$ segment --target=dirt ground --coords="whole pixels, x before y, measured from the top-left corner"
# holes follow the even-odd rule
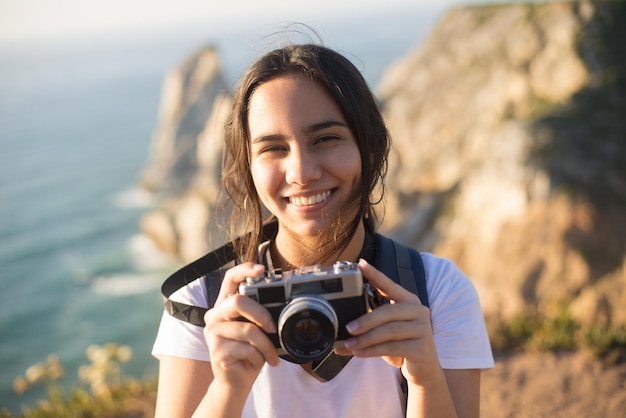
[[[539,353],[495,354],[496,368],[482,374],[481,399],[481,417],[486,418],[539,418],[543,417],[558,418],[562,417],[575,418],[581,417],[590,418],[602,417],[613,418],[626,418],[626,364],[608,366],[584,351],[567,353]]]

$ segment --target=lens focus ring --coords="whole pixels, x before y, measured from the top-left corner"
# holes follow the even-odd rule
[[[280,342],[283,349],[293,357],[296,361],[301,363],[318,360],[327,355],[332,349],[337,336],[338,324],[338,318],[333,308],[327,300],[321,297],[312,295],[306,295],[295,298],[284,307],[278,319],[278,330]]]

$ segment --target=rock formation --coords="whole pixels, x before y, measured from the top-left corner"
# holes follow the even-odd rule
[[[625,2],[578,2],[519,4],[455,8],[449,12],[421,45],[387,70],[377,90],[394,143],[386,182],[388,189],[383,231],[399,240],[454,260],[472,279],[478,289],[486,316],[507,318],[527,309],[552,316],[565,306],[581,321],[622,322],[626,320],[626,167],[619,158],[626,156],[626,123],[623,118],[626,99],[625,31],[620,24],[626,16]],[[154,170],[147,170],[146,185],[171,197],[142,221],[144,230],[165,248],[187,261],[206,252],[205,231],[219,182],[220,137],[228,97],[214,98],[220,82],[211,70],[218,67],[214,50],[201,53],[168,77],[165,102],[155,140]]]
[[[178,255],[183,260],[194,259],[207,250],[206,230],[209,225],[210,214],[215,206],[220,182],[220,171],[223,131],[230,102],[230,96],[224,81],[217,49],[213,47],[208,47],[198,52],[167,76],[163,87],[158,124],[154,137],[151,158],[141,180],[141,186],[155,194],[158,208],[146,214],[141,221],[141,229],[164,251]]]
[[[486,314],[507,317],[528,309],[552,314],[571,303],[571,312],[583,321],[626,321],[626,212],[626,171],[619,157],[626,155],[626,126],[621,115],[626,105],[623,57],[626,50],[617,43],[619,16],[624,17],[624,7],[616,2],[575,2],[459,8],[451,11],[417,50],[388,70],[378,88],[394,143],[388,184],[393,187],[385,225],[392,233],[402,223],[402,239],[454,260],[476,282]],[[427,194],[436,213],[424,218],[431,222],[407,231],[405,218],[412,212],[406,197]]]
[[[175,195],[190,188],[198,171],[209,157],[202,152],[201,135],[208,129],[214,129],[221,122],[215,119],[216,104],[228,93],[224,82],[217,50],[211,46],[196,53],[174,71],[170,72],[164,82],[157,126],[154,137],[150,163],[145,170],[141,180],[141,187],[160,194]]]

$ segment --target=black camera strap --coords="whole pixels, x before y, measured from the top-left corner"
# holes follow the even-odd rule
[[[207,254],[195,261],[181,268],[166,279],[161,288],[165,309],[169,314],[178,319],[204,328],[204,315],[208,309],[201,307],[189,305],[171,300],[170,296],[178,290],[197,280],[206,280],[207,289],[208,307],[212,307],[217,298],[225,271],[238,263],[233,243],[230,242]],[[276,234],[278,226],[277,222],[271,222],[263,226],[263,239],[272,239]]]

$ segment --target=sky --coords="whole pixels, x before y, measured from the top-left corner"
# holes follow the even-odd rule
[[[243,22],[275,21],[280,20],[301,21],[313,18],[318,19],[345,17],[347,19],[388,10],[399,9],[417,10],[436,7],[444,10],[448,5],[480,1],[476,0],[327,0],[262,0],[92,0],[0,0],[0,43],[29,40],[95,36],[107,33],[116,33],[120,34],[195,23],[220,23],[232,21]]]

